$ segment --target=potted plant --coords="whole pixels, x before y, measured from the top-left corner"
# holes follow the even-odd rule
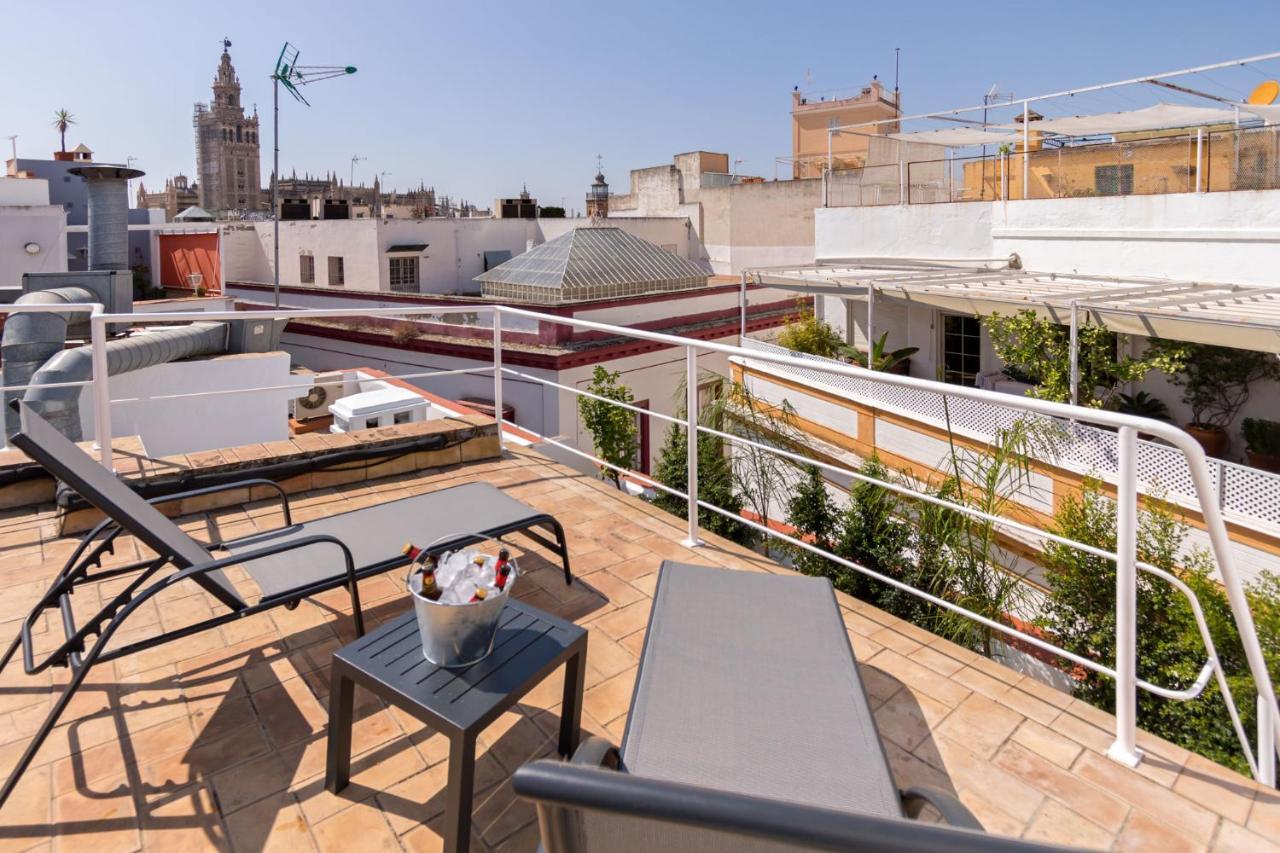
[[[1252,385],[1260,381],[1280,379],[1280,362],[1273,354],[1218,346],[1159,340],[1153,341],[1150,349],[1176,354],[1182,365],[1181,370],[1169,377],[1172,383],[1183,388],[1182,400],[1191,408],[1192,420],[1185,428],[1202,446],[1209,456],[1220,456],[1225,452],[1228,442],[1227,428],[1232,424],[1249,398]]]
[[[888,332],[884,332],[872,345],[869,361],[868,353],[845,346],[840,350],[851,363],[868,368],[868,363],[873,364],[876,371],[907,375],[910,367],[910,357],[919,351],[919,347],[905,347],[890,351],[886,351]]]
[[[1248,463],[1253,467],[1272,472],[1280,472],[1280,423],[1266,419],[1252,418],[1245,418],[1242,425],[1242,436],[1246,442]]]
[[[1117,412],[1168,422],[1172,419],[1166,403],[1144,391],[1138,391],[1134,394],[1126,394],[1122,393],[1118,395]],[[1153,437],[1146,433],[1139,433],[1139,437],[1149,440]]]

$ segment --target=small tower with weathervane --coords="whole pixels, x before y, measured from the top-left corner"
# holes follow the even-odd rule
[[[591,219],[603,219],[608,217],[609,198],[609,188],[602,171],[602,157],[597,155],[597,174],[588,192],[586,199],[586,214]]]

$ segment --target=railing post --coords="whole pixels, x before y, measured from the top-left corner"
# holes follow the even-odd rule
[[[1270,705],[1262,695],[1257,696],[1257,717],[1258,721],[1257,746],[1258,781],[1270,787],[1276,787],[1276,739],[1277,721],[1271,716]]]
[[[1141,761],[1142,755],[1136,746],[1137,685],[1136,680],[1136,557],[1137,513],[1136,430],[1130,426],[1121,426],[1118,433],[1119,451],[1118,457],[1119,477],[1117,490],[1116,632],[1114,668],[1116,672],[1115,699],[1116,739],[1106,753],[1117,762],[1133,767]]]
[[[688,501],[687,510],[687,537],[683,544],[687,547],[697,547],[700,543],[698,535],[699,492],[698,473],[698,388],[697,353],[694,347],[686,345],[686,392],[687,464],[688,471],[687,486]]]
[[[493,313],[493,359],[494,381],[494,408],[498,442],[500,453],[503,448],[503,393],[502,356],[502,336],[501,327],[502,315],[496,309]]]
[[[741,275],[739,298],[740,340],[741,345],[741,338],[745,338],[747,333],[747,294],[748,276],[745,270]]]
[[[1202,192],[1203,153],[1203,128],[1197,128],[1196,135],[1196,158],[1195,181],[1195,192],[1198,193]]]
[[[100,317],[101,310],[96,308],[90,317],[91,329],[91,359],[93,378],[92,388],[94,408],[95,430],[95,445],[99,451],[100,462],[107,471],[114,473],[110,400],[107,353],[105,348],[107,325]]]

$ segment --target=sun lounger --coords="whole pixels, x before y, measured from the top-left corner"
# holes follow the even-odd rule
[[[660,571],[627,724],[620,750],[598,737],[587,740],[570,763],[536,761],[516,771],[515,792],[536,803],[546,853],[708,850],[1028,850],[1049,849],[981,834],[981,825],[957,799],[943,792],[919,788],[897,790],[829,580],[667,563]],[[933,805],[950,827],[909,820],[927,803]]]
[[[293,523],[284,489],[270,480],[246,480],[146,500],[98,464],[26,405],[21,403],[21,429],[9,440],[106,516],[80,543],[26,619],[0,662],[1,671],[21,646],[25,671],[32,675],[53,666],[69,666],[72,676],[0,792],[1,807],[93,665],[129,655],[280,606],[294,607],[303,599],[341,586],[349,590],[357,635],[364,632],[357,580],[407,564],[401,549],[406,541],[438,551],[519,532],[542,545],[561,558],[566,584],[572,581],[563,528],[550,514],[538,512],[484,482],[461,485],[303,523]],[[155,504],[246,487],[274,490],[282,505],[284,526],[211,547],[196,541],[157,509]],[[140,606],[162,592],[182,584],[197,584],[225,608],[208,619],[107,649],[110,638]],[[100,610],[78,625],[72,605],[76,588],[125,577],[130,581],[117,593],[104,599]],[[66,640],[55,649],[36,656],[31,631],[46,610],[59,610]],[[123,566],[102,567],[120,533],[130,533],[156,556]],[[235,565],[244,570],[261,591],[257,600],[246,600],[224,572]]]

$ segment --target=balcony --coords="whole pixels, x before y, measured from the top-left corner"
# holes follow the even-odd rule
[[[23,851],[49,844],[118,849],[351,849],[355,841],[384,849],[433,849],[441,843],[449,747],[443,735],[358,690],[351,785],[338,796],[324,791],[329,666],[334,650],[354,638],[347,591],[331,589],[287,609],[266,611],[95,667],[0,814],[0,838]],[[1280,797],[1274,790],[1134,727],[1133,705],[1123,720],[840,592],[836,595],[897,785],[927,784],[957,794],[991,833],[1096,848],[1267,849],[1280,831]],[[469,482],[487,482],[563,523],[577,579],[567,588],[547,551],[514,549],[530,581],[515,588],[518,599],[583,625],[589,633],[583,728],[617,742],[624,731],[659,566],[664,558],[751,572],[791,573],[790,567],[697,528],[644,502],[532,449],[539,441],[591,459],[588,453],[510,425],[501,456],[470,462],[464,449],[447,459],[414,453],[413,462],[381,461],[333,476],[301,475],[285,479],[298,522]],[[482,850],[534,850],[538,832],[532,807],[514,796],[509,780],[516,767],[554,752],[561,684],[557,673],[480,736],[473,846]],[[56,509],[43,505],[7,511],[0,538],[6,596],[0,604],[0,622],[12,631],[76,547]],[[418,379],[478,372],[492,374],[495,411],[503,411],[503,380],[537,378],[502,366],[502,331],[508,320],[556,322],[684,350],[686,406],[698,408],[699,350],[808,370],[815,365],[785,356],[499,306],[488,306],[495,348],[492,366],[415,375]],[[12,768],[67,679],[62,669],[27,677],[13,664],[0,677],[0,767]],[[224,541],[281,525],[279,504],[249,495],[248,503],[183,503],[179,524],[200,541]],[[179,583],[134,613],[112,646],[172,631],[212,615],[214,602],[207,592]],[[401,616],[409,607],[399,576],[384,573],[359,583],[369,626]],[[1120,429],[1122,473],[1117,491],[1136,505],[1135,433],[1149,424],[1119,415],[1072,410],[1078,417],[1107,419]],[[111,463],[112,396],[105,370],[88,385],[104,463]],[[1152,686],[1136,680],[1132,646],[1113,661],[1081,662],[1116,680],[1118,700]],[[129,565],[152,556],[138,540],[121,535],[103,569]],[[124,581],[114,577],[76,594],[75,613],[95,611]],[[92,313],[93,351],[102,357],[109,324],[130,321],[88,305],[73,308]],[[35,647],[49,649],[61,641],[63,622],[46,610],[34,627]],[[1119,587],[1147,568],[1118,546]],[[1259,723],[1258,775],[1272,772],[1268,723]],[[243,319],[246,312],[149,315],[148,320]],[[175,459],[151,460],[135,450],[129,464],[136,471],[172,470]],[[376,316],[463,312],[436,306],[370,310]],[[1041,414],[1060,414],[1066,407],[1017,397],[1008,404]],[[1204,458],[1189,455],[1196,493],[1204,506]],[[1119,744],[1146,754],[1134,768],[1111,759]],[[336,310],[262,312],[295,319],[343,316]],[[210,454],[222,464],[252,463],[244,448]],[[1052,651],[1052,647],[1005,624],[997,629]],[[958,399],[981,400],[986,392],[954,388]],[[545,380],[544,386],[581,396],[586,392]],[[1215,552],[1225,576],[1231,576],[1229,554]],[[852,367],[825,368],[825,372],[860,378]],[[1221,532],[1222,518],[1205,512],[1210,526]],[[891,386],[919,381],[882,377]]]
[[[354,842],[382,849],[431,849],[439,843],[447,749],[443,736],[358,691],[352,785],[338,797],[323,790],[328,660],[334,649],[351,638],[348,598],[337,590],[288,611],[280,609],[126,659],[96,671],[0,815],[0,836],[12,850],[49,844],[105,850],[200,848],[351,850]],[[1106,758],[1115,719],[1077,700],[841,594],[838,599],[898,785],[929,784],[957,793],[990,832],[1102,848],[1265,850],[1280,833],[1280,795],[1177,747],[1138,732],[1147,759],[1134,771]],[[301,518],[317,517],[464,482],[484,480],[564,522],[578,579],[566,589],[556,567],[537,553],[517,554],[532,571],[517,597],[586,626],[590,633],[584,727],[617,741],[623,731],[658,564],[668,558],[749,571],[790,571],[760,555],[710,535],[695,551],[682,547],[682,521],[527,449],[512,447],[503,459],[308,491],[292,498]],[[560,684],[553,678],[480,737],[474,850],[534,851],[538,840],[533,808],[513,796],[508,779],[520,763],[553,752]],[[54,537],[54,512],[9,513],[0,538],[7,591],[0,614],[10,629],[64,560],[74,540]],[[1,762],[8,768],[43,715],[58,678],[27,678],[15,666],[2,677]],[[181,525],[199,537],[230,537],[279,522],[277,506],[264,501],[182,516]],[[361,594],[372,623],[400,615],[408,605],[394,573],[362,581]],[[141,615],[166,629],[211,611],[207,594],[186,592]],[[138,543],[121,541],[113,562],[138,559]]]

